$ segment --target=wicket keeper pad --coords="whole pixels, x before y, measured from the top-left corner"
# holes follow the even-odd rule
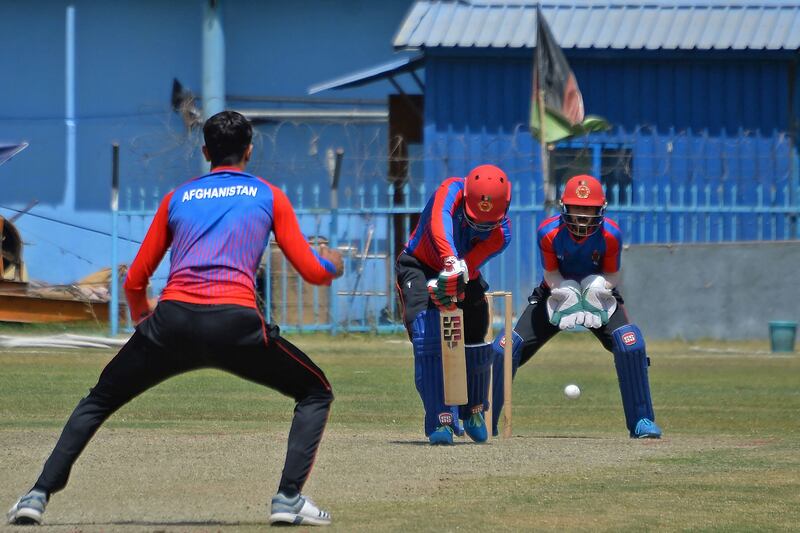
[[[494,357],[492,371],[492,388],[493,396],[491,400],[492,416],[492,436],[498,436],[498,425],[502,408],[504,404],[504,363],[505,331],[503,328],[491,344]],[[512,380],[515,375],[519,366],[523,338],[517,332],[512,330]]]
[[[616,329],[612,333],[614,359],[627,427],[632,435],[639,420],[645,418],[655,421],[652,405],[648,376],[649,359],[646,354],[644,337],[636,325],[629,324]]]
[[[438,427],[444,425],[450,425],[455,431],[458,408],[445,405],[441,354],[441,340],[439,332],[440,315],[437,309],[428,309],[419,313],[413,321],[411,333],[415,364],[415,385],[422,401],[425,413],[424,430],[427,437]]]
[[[490,342],[465,346],[467,378],[468,403],[464,406],[460,406],[459,410],[461,420],[468,420],[473,413],[486,411],[489,406],[488,391],[491,367],[494,359],[494,353]]]

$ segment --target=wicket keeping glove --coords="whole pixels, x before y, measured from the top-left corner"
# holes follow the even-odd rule
[[[439,274],[437,280],[438,288],[447,296],[456,301],[460,301],[464,299],[466,282],[468,282],[468,269],[465,261],[459,259],[454,256],[451,256],[444,259],[444,268]]]
[[[608,286],[604,277],[599,275],[591,275],[583,279],[581,283],[582,292],[581,297],[582,308],[586,314],[584,318],[584,326],[591,328],[598,328],[608,323],[611,316],[615,312],[617,305],[617,301],[611,290]]]
[[[564,280],[559,287],[552,289],[546,303],[549,319],[552,324],[557,326],[561,329],[570,329],[575,327],[575,325],[583,325],[584,321],[584,316],[581,299],[581,287],[575,280]]]
[[[429,295],[434,304],[441,310],[454,310],[456,307],[454,299],[449,296],[442,290],[438,286],[438,279],[431,279],[427,285]]]

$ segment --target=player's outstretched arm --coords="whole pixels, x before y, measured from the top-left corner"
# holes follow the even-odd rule
[[[273,193],[273,231],[278,245],[288,260],[305,281],[317,285],[330,285],[333,279],[340,277],[343,273],[343,264],[339,251],[325,247],[319,253],[311,247],[301,232],[293,207],[284,193],[276,187],[269,185]]]
[[[163,198],[145,237],[133,262],[128,270],[126,278],[123,284],[132,320],[137,324],[152,312],[151,305],[147,298],[146,291],[150,278],[158,266],[170,245],[172,240],[172,236],[168,226],[168,207],[174,192],[170,192]]]

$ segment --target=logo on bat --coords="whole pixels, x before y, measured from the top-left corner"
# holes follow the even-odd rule
[[[453,316],[449,317],[443,317],[442,332],[443,339],[448,347],[452,349],[460,343],[462,339],[462,322],[460,316]]]

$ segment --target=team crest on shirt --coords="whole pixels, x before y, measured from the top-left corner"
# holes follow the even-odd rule
[[[482,195],[481,200],[478,204],[479,209],[484,212],[489,212],[492,208],[493,205],[491,201],[491,197],[487,195]]]
[[[587,184],[586,180],[581,180],[578,186],[575,191],[577,197],[581,199],[585,199],[589,197],[590,193],[590,189]]]
[[[592,258],[592,262],[596,265],[599,264],[600,260],[600,253],[598,250],[594,250],[591,257]]]

